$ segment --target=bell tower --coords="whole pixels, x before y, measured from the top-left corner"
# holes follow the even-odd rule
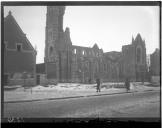
[[[45,56],[44,60],[46,65],[46,70],[47,78],[50,79],[54,79],[58,80],[59,72],[59,63],[58,50],[58,46],[60,42],[60,36],[62,35],[63,31],[63,16],[65,11],[65,7],[63,6],[47,6],[46,20],[45,41]]]

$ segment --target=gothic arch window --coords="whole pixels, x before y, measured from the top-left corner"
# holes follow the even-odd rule
[[[142,51],[140,47],[139,46],[136,50],[136,61],[137,63],[141,63],[142,57]]]
[[[49,49],[49,56],[51,57],[53,53],[53,49],[52,45]]]
[[[85,51],[83,49],[82,54],[83,55],[85,55]]]
[[[106,69],[107,67],[106,66],[106,62],[104,65],[104,71],[108,70]]]
[[[51,29],[48,33],[48,39],[51,41],[53,39],[52,36],[52,32]]]
[[[99,68],[98,62],[96,62],[95,65],[95,72],[98,72]]]

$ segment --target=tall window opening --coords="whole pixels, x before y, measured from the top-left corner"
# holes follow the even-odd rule
[[[99,66],[97,62],[96,61],[95,68],[95,72],[98,72],[99,68]]]
[[[141,48],[137,48],[137,50],[136,59],[137,63],[141,63],[141,61],[142,53]]]
[[[85,51],[83,49],[82,54],[83,55],[85,55]]]
[[[51,45],[49,52],[49,56],[52,56],[53,52],[53,47]]]

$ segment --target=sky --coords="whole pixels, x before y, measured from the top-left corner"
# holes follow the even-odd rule
[[[159,21],[159,6],[66,6],[65,14],[64,15],[63,28],[70,27],[70,35],[73,46],[74,45],[89,47],[92,47],[96,42],[100,48],[102,48],[104,52],[115,51],[121,51],[123,45],[130,44],[132,40],[132,36],[135,38],[138,33],[140,33],[146,44],[146,53],[150,54],[154,52],[156,48],[159,48],[159,28],[160,30]],[[44,63],[45,34],[46,18],[46,6],[5,6],[4,9],[4,16],[6,17],[10,9],[17,22],[33,46],[37,48],[37,58],[36,63]]]

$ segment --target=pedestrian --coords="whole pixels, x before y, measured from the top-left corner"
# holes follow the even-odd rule
[[[126,78],[125,83],[125,85],[127,92],[130,90],[130,83],[129,78]]]
[[[96,79],[97,87],[97,92],[100,92],[100,79],[98,78]]]

